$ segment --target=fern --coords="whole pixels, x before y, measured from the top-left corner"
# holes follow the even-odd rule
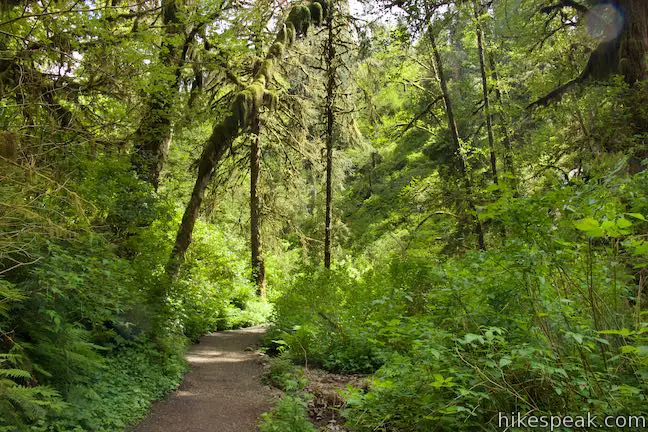
[[[8,312],[12,303],[20,301],[25,299],[24,295],[10,283],[7,281],[0,279],[0,318],[8,318],[9,316]],[[0,332],[2,329],[0,326]]]
[[[17,379],[25,379],[27,380],[31,378],[31,374],[25,370],[13,368],[8,368],[10,369],[0,369],[0,377],[7,377]]]
[[[23,430],[26,424],[45,418],[48,414],[60,412],[66,405],[61,399],[59,393],[50,387],[42,386],[28,386],[21,383],[30,381],[32,377],[31,373],[15,366],[22,360],[22,355],[11,353],[2,353],[0,357],[0,432],[5,431]]]

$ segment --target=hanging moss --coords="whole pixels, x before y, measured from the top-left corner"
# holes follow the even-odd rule
[[[317,2],[311,2],[308,7],[310,12],[310,14],[312,23],[317,26],[321,26],[324,17],[323,14],[323,8],[321,4]]]
[[[236,121],[238,127],[243,128],[249,123],[251,112],[251,107],[253,102],[251,93],[246,89],[238,94],[235,99],[232,108],[232,112],[234,113]]]
[[[296,31],[294,25],[289,22],[285,24],[288,45],[292,45],[296,39]]]
[[[321,26],[331,6],[330,0],[315,0],[306,5],[296,5],[290,11],[285,24],[281,26],[265,60],[257,60],[254,69],[254,79],[250,85],[236,96],[232,106],[232,116],[225,121],[225,128],[230,129],[233,133],[250,125],[253,115],[263,106],[275,109],[278,103],[278,95],[265,87],[273,79],[273,68],[275,64],[275,59],[281,59],[284,55],[286,48],[292,45],[298,36],[306,36],[311,23],[317,26]]]
[[[256,76],[261,76],[265,77],[266,82],[268,83],[272,80],[273,74],[273,72],[274,62],[272,58],[269,58],[264,61],[261,64],[257,71]]]
[[[271,47],[269,51],[269,57],[274,58],[282,58],[284,54],[285,47],[283,43],[279,42],[275,42]]]
[[[291,10],[288,17],[287,22],[292,23],[296,31],[297,36],[307,35],[308,29],[310,25],[311,21],[311,16],[310,11],[308,7],[304,5],[295,5]]]
[[[260,76],[252,82],[246,91],[250,91],[252,102],[251,111],[258,110],[262,106],[263,102],[263,98],[266,86],[266,80],[264,76]]]
[[[239,127],[242,129],[248,126],[251,122],[255,113],[263,106],[266,81],[265,76],[259,76],[244,90],[239,93],[235,99],[232,106],[233,120],[232,118],[229,125],[236,131]]]
[[[284,25],[283,24],[278,32],[275,40],[284,44],[286,44],[287,38],[287,28],[285,24]]]
[[[279,98],[278,94],[275,92],[269,91],[265,91],[264,94],[263,98],[263,102],[264,106],[271,110],[275,110],[278,104]]]
[[[328,17],[328,14],[331,9],[331,1],[329,0],[314,0],[314,3],[316,3],[320,5],[322,9],[322,21]]]
[[[224,134],[234,134],[238,131],[240,124],[238,114],[233,111],[224,121],[221,128]]]
[[[18,152],[19,142],[18,137],[16,133],[11,131],[0,131],[0,158],[6,158],[12,160],[16,160],[18,156]]]
[[[294,42],[296,37],[295,26],[290,22],[282,25],[276,37],[276,41],[281,43],[287,46],[291,46]]]

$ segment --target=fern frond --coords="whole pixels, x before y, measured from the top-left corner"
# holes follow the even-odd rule
[[[31,378],[31,374],[27,371],[21,369],[11,368],[9,369],[0,369],[0,377],[7,377],[17,379],[29,379]]]

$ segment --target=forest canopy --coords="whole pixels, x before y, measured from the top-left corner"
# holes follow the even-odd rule
[[[151,402],[177,386],[185,371],[184,348],[205,333],[267,323],[265,351],[273,357],[271,378],[287,395],[261,423],[261,431],[311,431],[305,387],[296,373],[300,366],[365,377],[342,394],[340,426],[352,431],[497,431],[497,413],[648,416],[648,335],[646,291],[648,269],[648,2],[642,0],[61,0],[0,0],[0,432],[123,431],[146,413]]]

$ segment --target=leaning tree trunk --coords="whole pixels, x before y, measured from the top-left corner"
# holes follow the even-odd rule
[[[326,23],[328,30],[328,36],[325,51],[327,83],[326,86],[326,115],[327,119],[326,132],[326,199],[325,222],[324,264],[326,269],[330,269],[331,265],[331,245],[332,223],[332,182],[333,160],[334,128],[334,112],[336,73],[334,61],[336,53],[335,52],[333,20],[333,11],[327,15]]]
[[[258,191],[260,172],[261,155],[260,136],[260,123],[259,114],[256,112],[252,127],[252,143],[250,153],[250,237],[252,278],[257,288],[257,294],[262,297],[265,296],[266,288],[265,269],[265,265],[263,257],[260,224],[260,201]]]
[[[490,109],[489,90],[485,58],[484,39],[484,33],[481,24],[481,9],[478,4],[477,0],[473,0],[474,15],[476,22],[477,45],[479,57],[482,86],[483,105],[486,121],[487,134],[490,157],[490,162],[492,179],[494,184],[498,184],[497,162],[493,130],[492,114]]]
[[[238,125],[234,125],[231,121],[232,115],[224,121],[215,126],[207,146],[203,152],[199,164],[197,178],[176,236],[176,240],[166,267],[166,272],[172,279],[176,277],[185,258],[186,252],[191,243],[193,230],[198,217],[198,213],[215,168],[238,133]]]
[[[648,0],[593,0],[589,2],[595,6],[606,5],[618,13],[623,23],[619,33],[611,39],[603,39],[590,54],[586,65],[578,76],[554,89],[530,104],[528,108],[545,105],[560,97],[576,85],[584,83],[589,79],[602,80],[613,74],[621,74],[630,89],[624,102],[631,114],[630,125],[638,140],[631,152],[629,170],[631,174],[645,169],[641,164],[642,160],[648,157],[648,120],[644,108],[648,102],[648,45]],[[586,18],[587,14],[596,12],[581,3],[569,0],[561,0],[554,2],[547,2],[547,6],[539,9],[546,14],[554,14],[556,10],[568,7],[574,9],[581,18]]]
[[[440,85],[444,102],[447,121],[451,137],[454,147],[455,157],[458,164],[466,196],[468,207],[473,215],[474,228],[478,239],[478,245],[481,250],[485,250],[485,244],[483,230],[481,223],[476,215],[476,207],[473,200],[473,186],[464,152],[461,143],[454,113],[453,106],[448,87],[441,57],[436,44],[436,39],[430,27],[428,33],[432,48],[433,54],[433,61],[438,80]]]
[[[246,130],[253,124],[254,116],[264,105],[272,107],[276,102],[275,96],[267,90],[272,77],[272,70],[276,62],[282,59],[285,49],[291,46],[297,37],[306,35],[311,24],[319,26],[327,17],[329,9],[329,2],[325,0],[314,0],[310,3],[296,5],[291,8],[286,23],[281,26],[272,45],[250,84],[237,94],[230,110],[221,121],[216,124],[199,161],[197,178],[176,236],[176,240],[166,267],[166,273],[172,279],[176,278],[192,240],[192,234],[205,193],[215,169],[227,150],[242,131]]]

